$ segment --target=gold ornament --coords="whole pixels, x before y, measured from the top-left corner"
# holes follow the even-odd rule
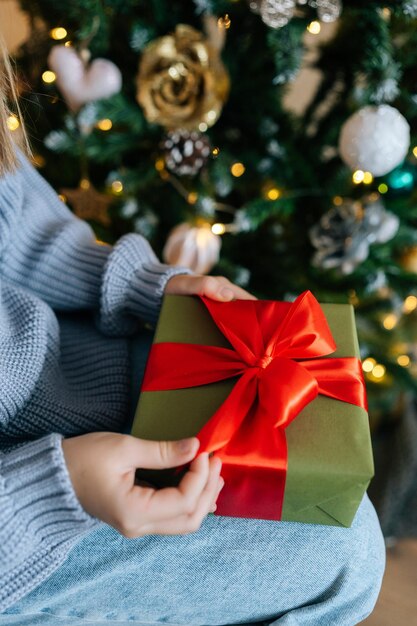
[[[105,226],[109,226],[111,222],[110,218],[108,214],[108,209],[113,200],[113,198],[105,194],[99,193],[87,179],[81,179],[79,188],[73,189],[66,188],[61,189],[61,193],[69,202],[73,208],[75,215],[84,220],[93,220],[102,224]]]
[[[401,256],[399,262],[402,268],[408,272],[412,273],[417,274],[417,246],[413,246],[415,247],[407,248]]]
[[[139,67],[137,98],[149,122],[157,123],[169,129],[183,129],[192,130],[210,127],[217,121],[229,92],[229,78],[220,57],[220,47],[207,38],[202,33],[187,25],[181,24],[176,27],[175,33],[157,39],[149,43],[144,50]]]

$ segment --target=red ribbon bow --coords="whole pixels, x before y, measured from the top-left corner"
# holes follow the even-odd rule
[[[287,467],[287,451],[285,429],[304,407],[320,394],[366,408],[366,398],[361,362],[355,357],[322,359],[335,351],[336,346],[321,307],[311,292],[306,291],[292,303],[268,301],[236,300],[225,304],[201,297],[216,325],[231,344],[231,348],[169,342],[154,344],[150,352],[142,390],[151,391],[185,388],[202,385],[232,377],[239,376],[231,393],[197,435],[200,441],[199,452],[213,452],[222,459],[225,485],[217,501],[217,514],[244,517],[258,517],[266,519],[281,519]]]

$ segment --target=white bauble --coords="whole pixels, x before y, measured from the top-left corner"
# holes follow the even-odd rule
[[[349,117],[342,127],[339,139],[339,150],[341,158],[353,171],[358,169],[371,172],[375,176],[382,176],[390,172],[403,161],[407,154],[410,143],[410,127],[407,121],[398,110],[388,105],[384,104],[379,106],[366,106]]]
[[[58,45],[52,48],[48,58],[48,64],[50,68],[56,75],[56,83],[65,99],[68,106],[73,112],[77,112],[86,103],[109,97],[120,91],[122,84],[122,76],[118,67],[111,61],[99,58],[94,60],[90,65],[86,66],[83,60],[74,48]]]
[[[163,257],[166,262],[173,265],[179,265],[187,267],[199,274],[205,274],[218,262],[221,245],[221,238],[213,233],[210,226],[193,226],[187,223],[181,223],[173,229],[169,235],[163,250]]]

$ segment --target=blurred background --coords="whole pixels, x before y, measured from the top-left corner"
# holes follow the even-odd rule
[[[19,140],[22,114],[30,137],[35,164],[73,211],[92,225],[99,240],[112,243],[126,232],[136,231],[146,236],[164,261],[188,266],[198,272],[222,274],[262,298],[291,299],[307,288],[321,301],[350,303],[354,306],[367,392],[377,474],[369,490],[379,515],[388,547],[388,565],[379,604],[366,624],[408,626],[416,620],[417,546],[417,424],[415,401],[417,378],[417,1],[303,0],[197,0],[186,2],[159,0],[75,0],[65,4],[50,0],[0,0],[0,29],[16,65],[21,109],[9,117],[9,126]]]

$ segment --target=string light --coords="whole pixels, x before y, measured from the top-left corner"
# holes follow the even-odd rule
[[[218,235],[223,235],[226,231],[226,229],[225,224],[220,223],[216,223],[211,226],[212,233]]]
[[[412,295],[409,295],[405,300],[403,305],[403,309],[405,313],[410,313],[416,309],[417,307],[417,297]]]
[[[361,170],[357,170],[353,173],[352,178],[352,179],[355,184],[359,184],[363,182],[365,177],[365,172]]]
[[[374,368],[377,363],[375,359],[370,357],[363,361],[362,366],[363,370],[368,373],[372,372]]]
[[[66,47],[71,47],[72,45],[72,41],[66,41],[64,45]]]
[[[267,198],[270,200],[276,200],[280,197],[281,193],[280,193],[279,189],[275,188],[271,188],[267,193]]]
[[[97,128],[103,131],[107,131],[111,129],[113,125],[112,121],[110,119],[106,118],[97,122],[96,127],[97,125]]]
[[[116,194],[120,194],[123,190],[123,185],[121,181],[120,180],[116,180],[112,182],[111,187],[112,191]]]
[[[413,149],[413,153],[416,158],[417,158],[417,147],[416,145]]]
[[[219,28],[229,29],[231,25],[231,20],[228,14],[223,15],[225,16],[219,18],[217,22]]]
[[[399,355],[397,359],[398,364],[403,367],[408,367],[410,363],[410,357],[407,355]]]
[[[365,171],[363,180],[364,184],[370,184],[373,182],[374,178],[371,172]]]
[[[50,33],[51,38],[55,40],[60,40],[64,39],[67,35],[67,31],[65,28],[61,27],[56,27],[51,30]]]
[[[211,152],[211,153],[213,157],[217,157],[220,153],[220,148],[216,146],[215,148],[214,146]]]
[[[343,203],[343,198],[340,196],[335,196],[333,199],[333,204],[336,206],[341,206]]]
[[[165,168],[165,162],[163,158],[158,158],[155,163],[155,167],[157,171],[162,172]]]
[[[321,26],[319,21],[312,21],[307,27],[308,32],[314,35],[315,35],[319,34],[321,30]]]
[[[206,132],[208,127],[208,126],[205,122],[201,122],[198,127],[201,133],[202,132]]]
[[[86,178],[82,178],[80,181],[79,185],[81,189],[86,190],[90,188],[90,181]]]
[[[190,192],[187,197],[187,199],[188,203],[192,205],[196,204],[196,203],[198,199],[198,194],[195,192]]]
[[[386,370],[385,366],[381,364],[376,364],[372,371],[373,378],[374,376],[376,379],[380,379],[384,377],[386,372]]]
[[[7,121],[7,125],[10,131],[14,131],[18,129],[20,125],[19,118],[18,120],[17,116],[12,114],[13,115],[8,116]]]
[[[383,194],[387,193],[388,189],[389,189],[387,184],[383,183],[381,183],[378,187],[378,189],[379,193]]]
[[[52,83],[56,80],[56,76],[55,73],[49,70],[45,71],[44,71],[42,75],[42,80],[46,83],[48,84]]]
[[[230,170],[232,175],[236,177],[239,177],[243,175],[245,171],[245,167],[242,162],[241,164],[240,162],[236,162],[231,166]]]
[[[392,330],[396,325],[398,321],[398,317],[393,313],[387,315],[384,319],[382,323],[385,329],[388,330]]]

